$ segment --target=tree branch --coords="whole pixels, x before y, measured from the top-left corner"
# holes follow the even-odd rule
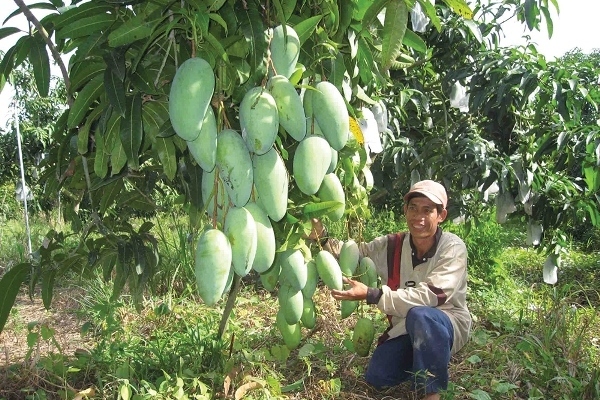
[[[62,74],[66,88],[68,105],[71,106],[73,102],[73,98],[70,92],[70,81],[66,67],[56,47],[50,38],[47,32],[40,22],[29,9],[23,0],[13,0],[26,17],[28,21],[32,23],[37,29],[49,48],[55,61],[58,65]]]

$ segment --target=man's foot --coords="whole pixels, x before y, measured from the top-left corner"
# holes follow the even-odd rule
[[[440,395],[437,393],[429,393],[431,394],[427,394],[423,399],[424,400],[440,400]]]

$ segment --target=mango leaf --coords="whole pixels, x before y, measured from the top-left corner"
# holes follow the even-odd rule
[[[9,49],[8,49],[4,55],[0,64],[0,75],[5,77],[5,79],[8,79],[14,67],[14,61],[17,51],[17,46],[16,44]]]
[[[439,33],[441,30],[441,23],[436,11],[435,6],[430,0],[418,0],[421,5],[424,12],[430,20],[432,24],[436,29]]]
[[[404,36],[402,43],[407,46],[419,52],[424,54],[427,50],[427,46],[424,40],[419,36],[411,30],[407,29]]]
[[[42,275],[42,281],[41,294],[44,307],[48,310],[50,309],[53,295],[53,289],[57,270],[51,269],[53,270],[45,271]]]
[[[157,137],[153,147],[156,152],[157,153],[164,171],[168,179],[172,181],[175,178],[177,170],[177,161],[175,147],[172,137],[165,138],[163,137]]]
[[[316,218],[321,217],[331,212],[335,211],[339,208],[344,206],[344,203],[335,201],[323,201],[325,202],[313,203],[307,203],[303,208],[303,214],[309,218]]]
[[[104,111],[104,107],[99,106],[95,107],[89,115],[84,125],[79,128],[78,132],[78,136],[77,147],[78,153],[83,155],[88,153],[89,147],[89,134],[91,126],[98,118]]]
[[[201,188],[202,179],[203,171],[200,166],[196,164],[191,162],[188,158],[186,161],[186,180],[190,204],[195,208],[199,210],[203,209],[203,204]]]
[[[54,23],[55,29],[59,30],[87,17],[105,14],[113,9],[109,6],[102,2],[96,1],[92,1],[90,2],[84,3],[69,9],[63,13],[56,16]]]
[[[75,127],[80,124],[88,112],[91,105],[100,95],[103,89],[103,75],[98,75],[88,82],[78,94],[71,108],[70,107],[67,123],[67,127],[70,129]]]
[[[73,93],[77,91],[94,77],[104,71],[106,67],[105,63],[100,61],[94,62],[88,60],[88,61],[76,63],[72,68],[70,73],[71,79],[71,84],[70,88]]]
[[[372,24],[379,14],[392,0],[374,0],[364,13],[362,20],[363,27],[367,27]]]
[[[590,192],[593,193],[597,192],[600,188],[600,169],[595,166],[587,166],[583,168],[584,175],[584,179],[587,185]]]
[[[363,83],[367,84],[371,82],[373,75],[373,71],[375,63],[373,58],[373,54],[370,50],[369,46],[366,40],[362,37],[360,37],[358,43],[357,60],[359,75]]]
[[[121,122],[120,137],[123,148],[127,157],[128,164],[134,169],[139,169],[139,152],[141,145],[143,136],[142,123],[142,98],[140,93],[135,93],[127,100],[125,117]]]
[[[110,161],[111,163],[111,177],[120,173],[120,172],[127,163],[127,156],[126,154],[120,138],[120,134],[115,136],[114,144],[111,153]],[[120,119],[120,123],[122,124],[122,119]]]
[[[130,192],[122,193],[117,199],[117,204],[121,207],[127,207],[146,212],[151,212],[156,210],[156,206],[152,200],[147,196],[142,195],[139,191],[131,191]]]
[[[452,9],[456,13],[462,17],[466,19],[473,19],[473,12],[470,8],[466,1],[467,0],[443,0],[446,5]],[[526,0],[529,1],[531,0]]]
[[[36,9],[40,9],[56,11],[56,7],[54,5],[47,3],[43,2],[45,3],[38,3],[27,5],[27,8],[30,10]],[[22,12],[20,8],[19,8],[13,12],[3,21],[2,25],[3,25],[12,18],[21,14]],[[3,3],[4,6],[7,3]]]
[[[56,36],[57,40],[72,39],[83,37],[86,37],[92,34],[104,31],[115,21],[114,15],[102,13],[100,14],[80,19],[71,23],[63,28],[56,31]]]
[[[406,31],[408,19],[408,9],[404,1],[395,1],[387,5],[385,19],[382,34],[382,50],[381,59],[383,71],[389,69],[392,63],[400,53],[404,36]]]
[[[94,160],[94,171],[97,176],[101,178],[107,177],[108,169],[108,162],[110,153],[106,153],[105,142],[105,132],[96,132],[95,137],[95,144],[96,150]]]
[[[106,68],[104,74],[104,85],[108,99],[114,110],[125,118],[126,110],[126,98],[124,86],[123,82],[118,78],[117,74],[113,72],[110,68]]]
[[[111,183],[103,187],[101,192],[102,196],[99,209],[100,213],[103,214],[114,204],[116,198],[120,194],[124,187],[124,181],[121,179],[116,179]]]
[[[318,15],[307,19],[303,20],[294,26],[294,29],[299,37],[299,41],[301,46],[312,34],[321,20],[323,15]]]
[[[257,70],[264,61],[267,49],[267,43],[264,31],[264,27],[261,14],[257,8],[255,3],[248,3],[248,7],[244,9],[242,2],[236,2],[235,7],[236,14],[240,20],[240,28],[250,45],[250,53],[251,55],[248,61],[251,68],[251,73]]]
[[[276,11],[276,14],[277,20],[280,24],[284,24],[286,23],[286,19],[282,5],[280,0],[273,0],[274,7]]]
[[[22,263],[14,266],[5,273],[0,280],[0,333],[3,330],[22,284],[27,277],[31,269],[31,265],[27,263]]]
[[[20,32],[21,32],[21,30],[15,27],[7,27],[3,28],[0,28],[0,40],[15,33]]]
[[[147,21],[146,16],[142,14],[143,15],[138,15],[130,19],[109,34],[108,39],[109,46],[112,47],[126,46],[136,41],[146,38],[152,34],[153,29]]]
[[[149,101],[144,103],[142,111],[142,115],[144,132],[152,137],[158,137],[160,130],[164,123],[169,121],[168,106],[168,102],[157,100],[155,101]]]
[[[539,14],[539,11],[537,7],[536,0],[525,0],[524,9],[525,23],[526,21],[527,26],[530,31],[537,27],[537,18]]]
[[[103,58],[108,68],[122,81],[124,81],[127,73],[127,70],[125,56],[126,49],[113,49],[111,52],[104,54]]]
[[[115,277],[113,283],[113,291],[110,300],[114,302],[118,299],[126,283],[130,273],[130,264],[133,254],[131,246],[127,240],[122,242],[117,245],[117,259],[115,272]]]

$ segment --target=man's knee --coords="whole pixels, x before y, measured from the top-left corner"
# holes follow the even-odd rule
[[[407,314],[406,321],[407,329],[412,338],[419,337],[424,339],[434,335],[437,340],[444,339],[452,341],[453,339],[453,332],[449,320],[445,323],[441,322],[441,319],[449,319],[442,311],[431,307],[421,306],[410,308]]]

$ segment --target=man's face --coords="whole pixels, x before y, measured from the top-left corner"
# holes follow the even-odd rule
[[[427,197],[414,197],[409,200],[408,204],[404,206],[404,210],[410,233],[413,237],[423,239],[435,235],[439,223],[443,222],[447,214],[447,210],[445,209],[439,214],[437,210],[436,204]]]

